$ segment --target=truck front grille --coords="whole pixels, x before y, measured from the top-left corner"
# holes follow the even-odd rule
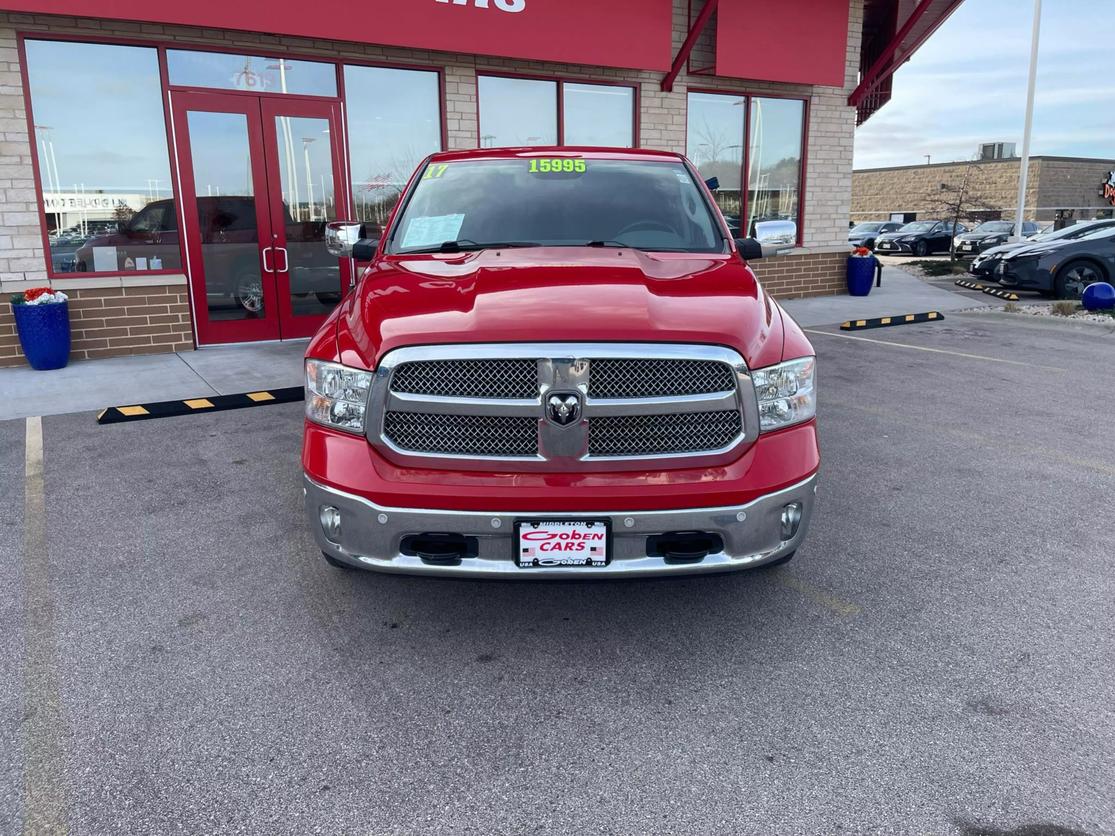
[[[507,399],[535,398],[539,388],[536,359],[500,359],[435,360],[404,363],[395,369],[390,388],[395,392],[446,397]]]
[[[725,463],[758,434],[757,408],[748,371],[739,353],[717,346],[662,344],[589,344],[549,343],[456,345],[397,349],[384,358],[374,380],[368,415],[369,440],[395,461],[429,467],[490,470],[504,460],[521,469],[577,471],[628,469],[641,466],[680,467]],[[573,418],[568,415],[569,402],[575,402]]]
[[[736,388],[732,368],[723,362],[700,360],[646,359],[615,359],[603,358],[591,362],[588,395],[593,398],[623,399],[661,397],[731,391]]]
[[[404,412],[387,412],[384,421],[384,436],[400,449],[428,454],[511,457],[534,456],[537,451],[537,421],[533,418],[492,415],[457,415]]]
[[[594,418],[589,424],[589,452],[590,456],[621,457],[672,455],[722,449],[730,445],[741,433],[741,416],[739,410],[723,410],[712,412],[678,414],[665,421],[662,415],[637,415]]]

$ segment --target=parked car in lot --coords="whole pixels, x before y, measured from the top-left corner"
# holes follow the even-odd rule
[[[540,149],[491,149],[438,153],[421,163],[382,233],[350,222],[329,225],[329,252],[369,263],[358,285],[334,311],[307,348],[303,458],[305,511],[316,542],[330,565],[392,572],[518,579],[687,574],[752,568],[787,561],[803,541],[812,511],[817,468],[815,352],[798,326],[760,286],[746,260],[762,255],[758,240],[734,239],[695,167],[678,153],[564,147]]]
[[[866,247],[874,250],[878,235],[897,231],[904,225],[900,222],[888,221],[872,221],[858,224],[849,230],[848,239],[850,247]]]
[[[995,276],[1004,287],[1036,290],[1054,295],[1057,299],[1079,299],[1087,285],[1101,281],[1110,281],[1115,274],[1115,229],[1103,228],[1081,238],[1034,243],[1007,253],[1001,258],[996,269]]]
[[[975,229],[957,236],[955,240],[955,247],[957,255],[968,257],[974,256],[986,249],[1005,244],[1014,233],[1014,221],[989,221],[980,224]],[[1039,234],[1041,229],[1037,223],[1030,221],[1023,221],[1021,230],[1023,239]]]
[[[939,252],[947,252],[951,250],[952,240],[956,235],[967,231],[966,226],[948,221],[925,220],[908,223],[896,231],[879,235],[876,242],[875,251],[885,254],[910,254],[922,257]]]
[[[1068,227],[1039,234],[1024,242],[1017,242],[991,248],[980,253],[970,265],[969,271],[981,279],[995,280],[997,267],[1001,258],[1013,251],[1038,243],[1046,243],[1064,240],[1076,240],[1103,229],[1115,229],[1115,219],[1106,219],[1079,223]]]

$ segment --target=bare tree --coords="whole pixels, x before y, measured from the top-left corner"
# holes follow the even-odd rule
[[[960,183],[946,182],[940,183],[939,192],[932,197],[941,210],[952,223],[953,233],[963,219],[971,219],[975,212],[995,212],[999,208],[984,198],[974,182],[974,174],[980,170],[974,158],[965,165]],[[956,236],[954,233],[950,245],[950,261],[956,262]]]

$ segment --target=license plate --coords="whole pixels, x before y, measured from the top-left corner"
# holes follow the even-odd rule
[[[517,566],[526,568],[588,567],[605,567],[610,561],[609,523],[605,520],[565,520],[561,521],[527,520],[516,522]]]
[[[885,243],[880,243],[877,245],[877,249],[891,249],[893,245],[883,242]]]

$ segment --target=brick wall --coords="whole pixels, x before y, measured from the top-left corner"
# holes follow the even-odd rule
[[[782,256],[751,263],[752,269],[766,290],[777,298],[796,298],[846,293],[846,266],[847,254],[844,247],[838,252]]]
[[[144,353],[193,349],[187,291],[184,285],[152,285],[68,290],[71,323],[72,359],[90,359]],[[24,361],[20,350],[10,304],[6,294],[0,305],[0,366],[22,365]]]
[[[442,68],[445,80],[445,115],[449,149],[477,146],[476,73],[498,71],[633,83],[639,87],[640,146],[686,152],[687,87],[764,95],[801,96],[809,101],[810,129],[806,142],[808,164],[803,197],[805,206],[804,247],[790,255],[767,261],[758,270],[774,292],[793,295],[843,291],[843,267],[834,273],[833,265],[843,261],[851,191],[854,112],[845,102],[857,79],[863,0],[849,0],[851,15],[846,82],[841,88],[788,85],[681,73],[671,93],[660,91],[662,73],[553,64],[244,32],[0,12],[0,292],[8,293],[47,283],[29,141],[15,32],[74,33],[105,40],[122,39],[217,46],[230,52],[288,52],[342,61],[346,59]],[[91,352],[142,353],[187,348],[192,339],[187,307],[162,312],[163,303],[150,303],[153,311],[143,314],[140,303],[129,306],[135,311],[102,319],[148,317],[147,321],[102,327],[107,333],[78,332],[75,304],[75,357],[98,356]],[[164,293],[139,292],[134,286],[135,276],[107,276],[94,279],[57,280],[53,284],[83,304],[94,299],[175,296],[174,305],[183,306],[186,293],[185,277],[150,277],[145,281],[168,280]],[[10,310],[3,304],[0,311],[0,363],[18,362],[9,351],[13,334]],[[678,50],[687,33],[689,0],[674,0],[674,50]],[[179,316],[179,321],[162,320],[166,316]],[[137,330],[165,328],[163,333]]]

